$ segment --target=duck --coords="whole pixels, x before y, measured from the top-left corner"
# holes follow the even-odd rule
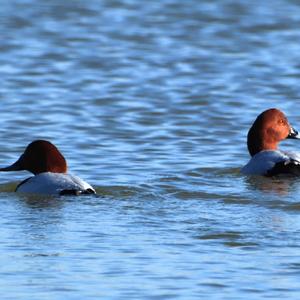
[[[287,118],[283,112],[276,108],[272,108],[264,111],[256,118],[249,131],[247,137],[247,146],[251,158],[247,164],[241,169],[241,173],[247,175],[255,175],[274,176],[282,174],[288,174],[300,176],[300,154],[296,152],[291,152],[279,150],[278,146],[280,142],[286,139],[300,139],[300,135],[290,124]]]
[[[23,153],[15,163],[7,167],[0,168],[0,171],[20,171],[25,170],[34,174],[34,176],[27,178],[17,185],[15,192],[40,194],[63,195],[97,194],[96,193],[95,189],[88,183],[76,176],[67,173],[68,169],[66,160],[62,154],[54,144],[46,140],[35,140],[28,145]]]

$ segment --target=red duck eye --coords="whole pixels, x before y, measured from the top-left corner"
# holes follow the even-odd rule
[[[277,122],[281,125],[285,125],[286,124],[285,120],[281,119]]]

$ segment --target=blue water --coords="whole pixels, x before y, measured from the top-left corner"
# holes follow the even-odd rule
[[[249,159],[246,143],[247,131],[257,115],[267,108],[276,107],[284,111],[295,128],[300,130],[299,98],[300,2],[291,0],[252,1],[229,1],[164,0],[160,1],[118,0],[60,1],[12,0],[1,2],[0,20],[1,40],[0,50],[1,100],[0,123],[0,166],[7,166],[18,158],[28,143],[35,139],[48,139],[58,147],[67,159],[70,172],[83,178],[96,188],[98,196],[56,197],[29,196],[13,193],[16,184],[30,175],[26,172],[0,173],[0,285],[1,299],[223,299],[299,299],[300,201],[300,179],[244,177],[238,171]],[[281,147],[287,150],[299,150],[300,144],[296,141],[284,141]]]

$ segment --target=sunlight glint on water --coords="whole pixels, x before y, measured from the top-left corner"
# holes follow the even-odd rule
[[[299,189],[299,179],[246,178],[238,172],[249,158],[245,142],[248,128],[259,113],[270,106],[284,110],[294,127],[300,129],[300,115],[296,109],[299,96],[300,6],[295,1],[279,0],[263,3],[257,0],[240,2],[226,0],[216,1],[175,0],[157,1],[120,0],[108,1],[53,1],[45,3],[32,0],[15,0],[1,4],[0,23],[2,37],[0,61],[1,85],[1,166],[6,166],[16,160],[30,141],[40,138],[52,140],[67,158],[70,170],[95,186],[98,196],[60,198],[19,195],[13,192],[17,183],[30,175],[25,172],[0,174],[1,208],[0,287],[1,299],[205,299],[299,299]],[[296,141],[287,141],[281,144],[287,151],[300,149]]]

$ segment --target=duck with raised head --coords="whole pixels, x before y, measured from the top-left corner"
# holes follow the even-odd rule
[[[92,194],[96,193],[92,186],[78,177],[67,173],[67,164],[65,158],[57,148],[57,147],[50,142],[45,140],[37,140],[30,143],[26,148],[24,152],[17,161],[8,167],[0,168],[0,171],[17,171],[26,170],[36,175],[26,179],[19,184],[16,189],[16,192],[34,193],[43,194],[69,195]]]
[[[248,175],[261,175],[272,176],[282,174],[290,174],[300,176],[300,153],[282,151],[278,149],[278,145],[282,140],[289,139],[300,139],[298,132],[290,125],[284,113],[276,108],[272,108],[261,113],[256,119],[248,132],[247,141],[248,150],[251,156],[250,160],[241,170],[242,173]]]

